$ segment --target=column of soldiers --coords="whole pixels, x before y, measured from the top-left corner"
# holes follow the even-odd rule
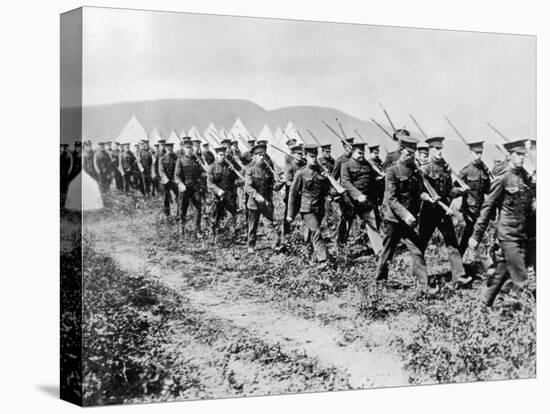
[[[117,188],[127,193],[133,188],[148,196],[164,194],[163,213],[170,217],[172,204],[176,205],[181,234],[187,234],[187,217],[190,204],[195,212],[193,234],[200,234],[204,197],[208,191],[211,198],[210,229],[215,236],[219,231],[221,222],[229,213],[233,236],[238,234],[239,189],[242,189],[246,215],[248,252],[253,253],[256,247],[258,226],[261,218],[272,235],[272,247],[278,246],[282,238],[292,232],[292,223],[300,215],[305,240],[312,248],[314,261],[323,269],[331,261],[321,230],[326,211],[332,208],[332,201],[338,204],[340,212],[336,236],[337,250],[344,248],[356,217],[365,228],[370,246],[377,258],[375,278],[379,284],[386,284],[392,259],[399,242],[403,243],[412,256],[412,272],[423,291],[432,296],[438,291],[438,285],[429,282],[425,253],[436,228],[443,237],[450,262],[453,286],[458,287],[468,285],[472,279],[465,271],[462,258],[468,248],[477,249],[491,220],[496,218],[498,248],[495,253],[496,265],[483,300],[490,307],[503,285],[510,278],[516,291],[521,292],[527,282],[527,266],[535,264],[527,259],[532,250],[528,243],[534,239],[535,189],[534,179],[523,168],[527,147],[527,139],[504,144],[509,156],[498,171],[490,172],[482,160],[483,141],[469,143],[471,160],[457,175],[467,184],[467,189],[457,187],[443,153],[444,137],[431,137],[420,143],[404,128],[392,134],[398,148],[381,161],[379,145],[368,146],[348,137],[344,143],[344,154],[335,160],[331,155],[331,145],[318,146],[300,145],[294,140],[287,140],[289,151],[282,173],[276,174],[273,161],[267,154],[267,141],[248,140],[249,151],[241,155],[236,139],[224,138],[212,153],[207,143],[185,137],[177,154],[172,145],[160,139],[152,151],[145,140],[133,153],[128,143],[123,144],[120,152],[118,143],[100,143],[95,154],[89,141],[85,143],[82,155],[76,144],[72,157],[61,147],[62,191],[77,164],[97,180],[103,192],[107,191],[113,179]],[[460,209],[466,225],[459,242],[449,207],[455,197],[463,197]],[[280,232],[275,225],[273,195],[283,188],[284,216]],[[342,195],[334,190],[334,179],[346,190]]]

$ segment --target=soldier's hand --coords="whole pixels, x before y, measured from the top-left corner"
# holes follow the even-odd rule
[[[290,216],[286,216],[288,217],[286,219],[288,223],[291,223],[293,220],[294,219]]]
[[[357,197],[357,201],[360,203],[365,203],[367,199],[365,195],[363,194],[362,194]]]
[[[416,220],[414,216],[411,215],[413,214],[409,214],[405,219],[405,223],[410,227],[415,227],[416,225]]]
[[[435,195],[435,197],[432,197],[432,203],[435,204],[442,199],[441,198],[439,195]]]
[[[218,193],[219,198],[220,197],[224,197],[222,196],[226,193],[225,192],[224,190],[220,190]]]
[[[476,250],[479,244],[479,242],[472,237],[471,237],[468,242],[468,246],[473,250]]]
[[[264,197],[260,195],[258,195],[257,194],[256,201],[260,203],[264,203],[265,201]]]
[[[186,187],[184,183],[179,183],[178,186],[178,191],[182,193],[186,191]]]

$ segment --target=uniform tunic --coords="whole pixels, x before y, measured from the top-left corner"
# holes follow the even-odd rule
[[[164,212],[166,216],[170,216],[171,196],[173,193],[175,201],[177,204],[178,198],[178,188],[174,180],[176,165],[178,159],[175,153],[167,153],[159,159],[158,166],[160,181],[164,189]]]
[[[485,293],[484,301],[486,305],[491,306],[504,283],[511,278],[516,288],[521,289],[527,283],[526,256],[526,245],[535,211],[534,207],[535,187],[529,174],[522,168],[515,168],[511,166],[493,181],[482,207],[474,228],[473,239],[480,242],[487,229],[491,217],[496,209],[501,209],[496,223],[497,233],[501,248],[497,257],[497,265],[493,277],[488,282],[488,287]]]
[[[185,155],[177,159],[174,176],[174,180],[176,184],[184,184],[186,188],[183,192],[180,191],[178,195],[178,206],[182,229],[185,226],[188,207],[192,203],[196,211],[195,220],[195,229],[199,232],[201,228],[202,208],[202,196],[204,189],[204,177],[202,168],[194,155]]]
[[[241,183],[236,173],[229,165],[227,161],[221,161],[217,160],[208,168],[207,181],[208,189],[214,194],[214,198],[212,206],[212,219],[213,217],[212,228],[214,232],[217,229],[220,221],[224,216],[227,210],[232,216],[233,225],[236,225],[237,205],[237,186]],[[223,190],[223,195],[220,195]]]
[[[346,244],[354,217],[353,207],[349,194],[345,193],[337,199],[340,209],[340,215],[337,230],[337,244]],[[351,159],[351,153],[347,154],[345,153],[336,159],[332,174],[332,175],[336,180],[340,179],[342,165]]]

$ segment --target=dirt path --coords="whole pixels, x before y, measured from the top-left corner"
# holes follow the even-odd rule
[[[149,247],[139,242],[136,233],[142,235],[152,231],[151,223],[137,223],[130,219],[124,223],[106,220],[95,221],[84,230],[91,234],[96,249],[115,258],[123,269],[133,272],[142,272],[166,285],[189,301],[191,305],[204,313],[205,317],[226,321],[232,325],[243,329],[267,343],[279,345],[284,352],[304,352],[310,357],[318,359],[322,365],[335,367],[349,376],[349,386],[355,388],[407,385],[408,374],[403,370],[401,358],[392,352],[388,345],[394,335],[387,326],[374,323],[369,325],[363,321],[354,321],[353,311],[333,299],[320,303],[301,303],[290,300],[286,303],[269,301],[260,292],[252,297],[238,295],[246,281],[231,273],[224,272],[224,263],[209,260],[199,261],[190,254],[167,251],[158,252],[151,258]],[[195,288],[197,278],[215,278],[216,282],[210,284],[205,288]],[[320,316],[324,314],[325,318],[306,318],[298,316],[302,304],[307,312]],[[354,331],[350,341],[350,331]]]

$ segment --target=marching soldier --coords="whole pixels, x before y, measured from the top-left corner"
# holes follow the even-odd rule
[[[149,147],[149,142],[146,140],[141,140],[140,149],[138,153],[137,160],[137,164],[141,174],[142,189],[143,193],[147,196],[151,196],[152,186],[153,155]]]
[[[340,246],[344,245],[347,241],[351,227],[354,218],[352,205],[349,196],[345,193],[337,199],[341,212],[338,224],[337,233],[337,245]],[[347,145],[344,145],[344,153],[336,160],[332,175],[336,180],[340,179],[342,165],[351,158],[351,146],[354,141],[353,137],[346,138]]]
[[[377,175],[376,180],[375,186],[376,190],[376,204],[379,208],[381,206],[383,201],[384,195],[385,182],[383,176]],[[382,160],[380,158],[380,145],[375,145],[369,146],[370,157],[370,161],[377,167],[381,170],[383,170]],[[381,222],[379,209],[377,211],[378,215],[377,218],[379,228],[381,223]]]
[[[331,152],[331,144],[324,144],[326,145],[321,145],[321,149],[322,153],[318,158],[318,161],[328,172],[332,172],[334,168],[336,160],[332,157]]]
[[[284,212],[284,217],[288,217],[290,186],[291,188],[295,173],[305,165],[305,161],[303,159],[303,149],[301,145],[296,145],[290,148],[291,157],[288,157],[288,162],[286,163],[282,179],[284,183],[284,192],[283,201],[285,209]],[[291,230],[291,226],[289,221],[283,219],[282,234],[283,237],[289,234]]]
[[[459,172],[459,177],[467,184],[470,189],[463,194],[461,206],[460,210],[463,216],[465,223],[464,231],[463,231],[459,246],[459,251],[462,256],[467,249],[469,239],[473,233],[475,223],[479,215],[485,196],[488,192],[490,187],[490,173],[486,164],[482,161],[483,149],[483,141],[468,144],[470,151],[472,161]]]
[[[135,171],[137,167],[136,160],[134,156],[130,150],[130,143],[124,143],[122,151],[120,155],[120,159],[119,170],[121,174],[123,181],[123,189],[125,194],[129,194],[130,188],[134,186],[134,177]]]
[[[398,243],[402,240],[412,256],[412,270],[421,285],[421,288],[429,294],[437,293],[437,287],[429,287],[428,282],[426,263],[418,234],[415,230],[420,206],[422,200],[429,200],[429,195],[424,192],[421,174],[415,163],[416,140],[403,134],[399,139],[400,153],[400,159],[386,170],[384,202],[383,204],[384,234],[382,248],[379,257],[376,272],[376,281],[385,281],[388,277],[388,265],[393,256]]]
[[[327,178],[323,175],[317,162],[317,157],[318,147],[314,145],[306,145],[304,148],[306,156],[306,166],[296,172],[290,189],[288,203],[286,221],[290,223],[294,220],[295,216],[300,212],[306,231],[306,242],[311,243],[318,263],[326,263],[328,256],[327,249],[321,234],[321,225],[325,211],[325,199],[329,191],[330,184]]]
[[[60,207],[64,208],[69,186],[73,168],[73,159],[70,152],[66,149],[70,146],[67,144],[60,144],[61,153],[60,154],[60,196],[61,194],[60,203]]]
[[[430,158],[428,163],[420,167],[421,172],[434,189],[439,197],[439,200],[425,201],[422,205],[419,222],[419,233],[422,246],[422,250],[424,253],[436,228],[440,231],[444,239],[450,264],[453,281],[454,285],[465,285],[471,281],[471,277],[466,276],[462,261],[462,258],[458,248],[458,243],[452,219],[450,215],[437,203],[438,201],[449,206],[453,198],[457,196],[460,190],[453,186],[449,164],[443,159],[443,143],[444,137],[433,137],[425,140],[430,148]]]
[[[82,156],[82,163],[84,171],[90,175],[90,176],[96,180],[98,179],[96,171],[94,167],[94,152],[92,148],[92,141],[88,140],[84,142],[84,150]]]
[[[212,152],[209,147],[209,143],[205,141],[202,145],[202,158],[204,162],[208,165],[210,165],[216,160],[215,156]]]
[[[244,188],[248,198],[247,204],[248,212],[248,253],[253,252],[256,244],[256,237],[260,216],[263,215],[267,220],[267,224],[271,231],[275,233],[276,237],[273,244],[273,248],[279,244],[279,237],[276,231],[274,223],[274,208],[272,199],[274,190],[277,191],[283,186],[282,182],[275,183],[275,178],[270,169],[266,167],[264,158],[266,151],[266,145],[256,145],[253,150],[253,161],[246,171]]]
[[[429,150],[430,148],[428,144],[420,142],[417,146],[417,154],[416,154],[418,166],[421,167],[421,168],[429,163]]]
[[[509,165],[505,172],[495,178],[491,184],[489,192],[486,197],[475,225],[473,234],[469,241],[469,247],[476,250],[483,237],[495,209],[501,209],[497,222],[498,236],[500,248],[497,252],[497,264],[494,274],[488,281],[488,285],[484,295],[483,302],[486,306],[491,307],[500,290],[506,281],[511,279],[518,294],[522,291],[527,282],[526,257],[526,245],[528,237],[528,226],[535,209],[533,201],[535,196],[535,186],[530,176],[523,167],[527,151],[526,140],[521,140],[503,144],[510,155]]]
[[[234,236],[237,236],[237,187],[243,184],[237,175],[235,171],[226,160],[226,147],[220,146],[215,149],[216,153],[216,160],[209,166],[207,177],[208,189],[214,194],[214,198],[212,206],[212,231],[215,236],[218,229],[219,223],[224,217],[226,211],[230,213]]]
[[[164,189],[163,185],[160,184],[160,177],[159,168],[160,160],[166,153],[165,145],[166,141],[162,139],[157,141],[157,144],[155,144],[156,149],[153,160],[152,170],[152,174],[153,186],[156,187],[156,191],[160,194]]]
[[[98,181],[100,189],[103,193],[109,190],[110,185],[111,167],[111,159],[105,147],[105,143],[103,142],[98,143],[99,148],[94,157],[94,168],[98,174]]]
[[[256,142],[254,138],[250,137],[247,141],[249,148],[243,155],[242,158],[242,164],[246,166],[252,162],[253,155],[252,153],[252,149],[256,144]]]
[[[195,230],[197,235],[201,230],[202,206],[202,195],[204,190],[203,185],[204,172],[193,152],[193,145],[191,140],[184,140],[183,145],[184,155],[178,158],[176,164],[174,178],[178,191],[178,207],[180,222],[180,230],[182,235],[184,235],[187,218],[187,211],[190,204],[193,204],[196,211],[195,222]]]
[[[81,149],[82,149],[80,141],[75,141],[73,146],[73,150],[71,153],[73,164],[69,178],[71,182],[81,171],[82,169],[82,154]]]
[[[365,159],[365,143],[354,143],[350,160],[342,164],[341,171],[341,184],[345,188],[351,202],[351,215],[360,217],[366,225],[367,229],[367,233],[374,253],[378,255],[382,246],[382,240],[380,236],[376,218],[378,214],[375,212],[378,208],[377,203],[377,189],[376,187],[378,175],[371,166]],[[352,222],[348,224],[351,226]]]
[[[173,194],[175,203],[178,203],[178,186],[174,180],[175,173],[178,157],[173,151],[173,143],[163,143],[165,154],[159,159],[158,166],[160,183],[163,187],[164,195],[164,213],[166,217],[170,217],[172,194]]]

